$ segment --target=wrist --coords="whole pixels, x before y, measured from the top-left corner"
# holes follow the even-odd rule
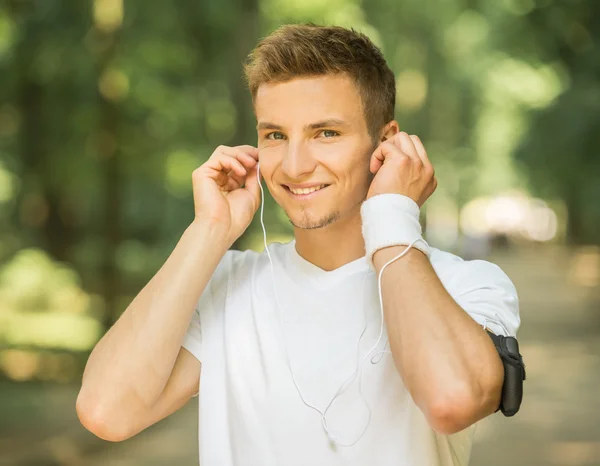
[[[218,253],[225,253],[231,246],[227,240],[228,234],[227,228],[219,224],[211,224],[195,220],[185,229],[184,236],[191,238],[194,243],[200,246],[207,246]]]
[[[405,248],[412,244],[412,248],[419,249],[424,255],[429,256],[429,247],[421,235],[422,231],[419,221],[420,210],[415,201],[408,197],[400,194],[381,194],[364,201],[361,207],[362,230],[368,264],[375,268],[373,260],[376,252],[382,249],[394,246],[401,246]]]

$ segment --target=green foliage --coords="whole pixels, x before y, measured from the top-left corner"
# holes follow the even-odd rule
[[[0,258],[7,263],[2,269],[2,308],[23,314],[68,312],[97,319],[106,327],[123,311],[122,303],[134,295],[160,267],[193,215],[191,172],[208,158],[218,144],[256,144],[254,117],[240,66],[258,39],[285,22],[310,22],[345,25],[367,33],[382,49],[397,77],[397,117],[403,130],[421,135],[435,165],[440,184],[440,204],[461,206],[475,197],[518,188],[567,205],[572,242],[597,242],[600,219],[600,158],[595,156],[600,146],[598,73],[599,3],[589,1],[513,0],[475,2],[359,0],[285,0],[198,2],[123,2],[90,2],[10,1],[0,7]],[[292,229],[268,195],[264,215],[271,240],[289,238]],[[257,217],[236,246],[262,249],[262,233]],[[81,304],[88,296],[102,296],[102,307]]]
[[[44,251],[33,249],[23,249],[8,263],[4,266],[0,273],[0,345],[57,348],[76,350],[89,350],[100,336],[101,326],[97,319],[93,319],[93,298],[80,288],[79,276],[72,268],[55,262]]]

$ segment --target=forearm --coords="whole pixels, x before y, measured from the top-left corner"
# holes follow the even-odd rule
[[[210,278],[227,249],[222,235],[196,224],[192,224],[186,230],[166,262],[151,280],[140,292],[117,321],[95,347],[86,365],[80,397],[83,401],[87,400],[102,409],[117,413],[123,410],[134,413],[152,405],[159,397],[168,381],[196,304]],[[110,417],[111,413],[103,412]]]
[[[498,373],[502,373],[502,365],[493,344],[482,328],[456,303],[443,286],[425,255],[417,250],[411,250],[406,255],[387,266],[382,275],[382,290],[385,323],[387,327],[390,345],[395,364],[415,402],[430,420],[446,416],[454,407],[463,417],[461,421],[468,425],[493,412],[499,401],[499,391],[502,381],[498,377]],[[384,264],[402,252],[406,247],[398,246],[380,250],[374,256],[374,264],[378,274]]]

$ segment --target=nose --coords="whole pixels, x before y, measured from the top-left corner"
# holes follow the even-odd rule
[[[287,149],[284,155],[281,168],[287,177],[294,180],[299,180],[304,178],[314,170],[315,163],[307,147],[300,141],[292,143],[291,139],[287,145]]]

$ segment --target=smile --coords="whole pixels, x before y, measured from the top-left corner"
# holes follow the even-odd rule
[[[291,194],[294,198],[301,199],[306,199],[311,198],[318,194],[324,189],[330,185],[322,185],[309,188],[298,189],[294,189],[284,185],[287,192]]]

